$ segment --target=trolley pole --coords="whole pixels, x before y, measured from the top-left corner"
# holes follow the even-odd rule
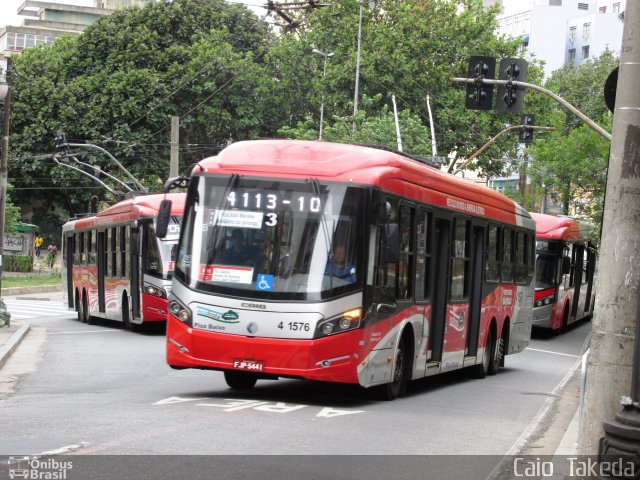
[[[640,346],[636,323],[640,313],[639,297],[640,279],[640,91],[637,87],[637,80],[640,76],[640,2],[627,2],[614,116],[611,149],[608,172],[598,275],[596,283],[597,298],[593,316],[592,335],[578,450],[579,454],[592,455],[598,452],[601,467],[611,461],[620,459],[624,462],[633,462],[636,476],[640,470],[640,396],[637,366],[640,359]],[[613,472],[604,473],[615,476]]]

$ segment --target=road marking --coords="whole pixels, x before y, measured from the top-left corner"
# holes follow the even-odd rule
[[[48,332],[48,335],[57,335],[76,334],[97,333],[114,333],[119,331],[121,330],[119,330],[100,329],[102,330],[79,331],[54,332]]]
[[[87,442],[81,442],[77,444],[70,445],[56,449],[43,452],[39,455],[59,455],[64,454],[75,451],[81,448],[88,446],[90,444]]]
[[[524,349],[527,350],[545,353],[553,354],[557,355],[570,357],[575,358],[581,358],[581,355],[566,354],[566,353],[557,352],[546,350],[527,347],[527,348]]]

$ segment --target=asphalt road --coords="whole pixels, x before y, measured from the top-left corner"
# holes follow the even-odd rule
[[[0,455],[69,454],[68,458],[90,455],[93,461],[107,461],[96,456],[128,455],[118,458],[125,475],[129,461],[148,472],[165,473],[172,469],[156,458],[143,456],[172,455],[171,466],[180,464],[183,457],[192,459],[180,471],[199,465],[191,474],[208,471],[214,454],[218,466],[232,456],[222,470],[250,479],[249,472],[271,471],[282,478],[333,478],[348,478],[346,464],[354,470],[354,478],[389,478],[391,466],[394,474],[406,471],[407,477],[423,471],[455,468],[457,478],[465,478],[465,460],[479,455],[500,457],[515,452],[528,435],[546,401],[558,394],[558,386],[576,366],[590,323],[580,324],[560,337],[536,333],[527,351],[506,357],[506,366],[498,375],[481,380],[471,379],[462,371],[412,382],[407,396],[392,402],[379,402],[359,387],[296,380],[260,381],[253,390],[237,393],[228,389],[221,373],[195,370],[174,371],[165,366],[163,328],[153,328],[135,334],[106,321],[92,326],[79,323],[71,313],[45,317],[36,315],[28,320],[33,328],[0,372],[0,410],[2,417],[0,436]],[[490,457],[474,457],[469,467],[473,479],[496,463]],[[119,478],[113,468],[100,464],[107,478]],[[444,464],[424,466],[425,455]],[[420,457],[397,457],[382,463],[380,455]],[[39,302],[43,309],[59,306],[52,302]],[[459,461],[437,455],[465,455]],[[309,471],[308,467],[316,461],[318,467]]]

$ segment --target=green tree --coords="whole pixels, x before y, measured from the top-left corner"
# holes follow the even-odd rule
[[[105,192],[94,182],[52,162],[50,155],[54,149],[53,135],[56,130],[66,131],[69,142],[97,144],[107,149],[139,179],[153,190],[158,188],[168,172],[170,122],[173,115],[181,116],[181,141],[190,146],[182,151],[183,166],[215,153],[230,140],[272,135],[284,121],[268,95],[272,81],[264,62],[271,35],[269,27],[244,6],[219,0],[177,0],[150,3],[143,8],[122,9],[97,21],[76,38],[61,38],[51,47],[39,47],[27,50],[15,60],[15,70],[11,172],[15,184],[31,190],[21,190],[20,200],[42,205],[40,217],[47,217],[51,202],[65,205],[67,211],[84,211],[91,195],[105,196]],[[87,151],[79,158],[114,174],[118,173],[114,164],[103,155]],[[41,191],[41,187],[50,188],[52,183],[62,194]]]
[[[482,54],[499,58],[517,56],[517,42],[498,38],[494,35],[497,9],[486,9],[480,0],[453,1],[377,0],[373,10],[364,7],[359,92],[376,102],[366,105],[367,114],[375,116],[390,106],[389,95],[395,93],[400,111],[409,111],[426,126],[430,126],[425,95],[430,94],[439,151],[445,155],[454,150],[463,158],[478,149],[507,123],[517,119],[491,111],[485,112],[465,110],[465,87],[451,82],[451,76],[466,75],[468,56]],[[345,0],[317,10],[310,18],[308,27],[292,35],[280,37],[269,52],[270,64],[278,81],[275,87],[282,98],[296,86],[308,92],[307,97],[294,97],[292,101],[298,102],[291,113],[290,127],[310,116],[317,121],[323,93],[329,119],[346,117],[353,114],[359,2],[355,0]],[[502,162],[494,161],[514,143],[512,138],[502,138],[478,163],[478,168],[496,174],[502,167]],[[327,73],[323,76],[323,58],[311,53],[313,48],[335,53],[327,62]],[[540,75],[540,70],[533,67],[532,76]]]

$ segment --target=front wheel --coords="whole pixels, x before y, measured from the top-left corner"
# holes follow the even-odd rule
[[[228,386],[233,389],[245,390],[250,389],[254,387],[257,381],[257,375],[253,373],[244,372],[238,371],[225,371],[224,374],[225,380]]]
[[[404,394],[406,391],[409,373],[408,364],[409,366],[410,361],[407,357],[407,350],[404,343],[398,346],[396,353],[392,381],[389,383],[375,387],[374,393],[377,398],[389,401],[393,400]]]

